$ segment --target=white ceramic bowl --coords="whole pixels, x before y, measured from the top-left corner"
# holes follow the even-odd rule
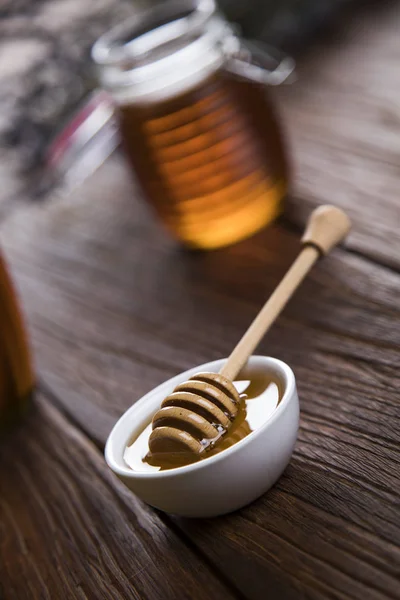
[[[253,501],[269,489],[277,480],[289,462],[297,436],[299,417],[299,405],[294,374],[288,365],[272,357],[252,356],[240,375],[240,379],[250,379],[257,373],[271,374],[281,381],[284,393],[281,401],[266,423],[234,445],[220,453],[190,465],[160,472],[137,472],[130,469],[124,461],[123,455],[126,447],[131,441],[149,422],[163,400],[177,384],[202,371],[218,372],[226,359],[219,360],[196,367],[178,375],[149,392],[122,415],[109,435],[105,450],[105,457],[108,464],[126,486],[145,502],[166,512],[189,517],[209,517],[231,512]]]

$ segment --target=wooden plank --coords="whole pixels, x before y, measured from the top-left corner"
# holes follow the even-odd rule
[[[266,590],[272,590],[273,597],[348,598],[396,598],[400,570],[400,524],[398,519],[400,444],[398,400],[400,354],[399,275],[340,249],[318,265],[260,347],[260,352],[284,359],[296,370],[302,413],[299,439],[291,466],[272,492],[239,514],[202,524],[177,519],[173,523],[249,598],[265,598]],[[27,312],[40,378],[66,412],[101,446],[117,416],[150,388],[186,368],[227,354],[268,294],[272,290],[298,251],[298,236],[277,225],[240,244],[219,252],[192,255],[183,253],[158,228],[126,184],[121,164],[114,160],[96,175],[97,190],[88,182],[80,197],[9,217],[2,236]]]
[[[50,599],[146,599],[204,598],[205,590],[209,598],[236,598],[215,576],[199,557],[172,532],[155,513],[135,499],[110,473],[98,451],[42,397],[37,400],[36,412],[0,447],[0,565],[1,597],[20,600],[37,598]]]
[[[351,476],[340,477],[329,473],[329,466],[323,466],[327,476],[322,476],[321,462],[300,458],[304,445],[300,438],[295,458],[277,485],[260,500],[238,513],[216,520],[198,522],[175,519],[176,523],[195,544],[207,551],[212,560],[222,569],[227,569],[227,565],[234,564],[234,581],[249,598],[260,599],[265,598],[272,582],[290,582],[298,597],[315,598],[372,599],[399,598],[400,555],[397,532],[395,544],[390,533],[387,539],[381,539],[382,528],[386,526],[390,531],[398,527],[398,492],[391,498],[374,500],[380,516],[371,520],[368,507],[364,513],[363,509],[374,497],[353,482]],[[275,594],[277,598],[286,596]]]
[[[354,230],[348,241],[348,247],[397,269],[400,265],[400,205],[399,194],[400,114],[398,101],[400,48],[398,42],[400,22],[400,12],[396,3],[377,3],[363,15],[358,9],[350,21],[346,20],[330,39],[325,38],[299,65],[297,82],[275,91],[287,131],[294,169],[293,195],[297,200],[288,206],[287,215],[290,220],[303,224],[310,208],[323,202],[333,203],[347,209],[354,222]]]

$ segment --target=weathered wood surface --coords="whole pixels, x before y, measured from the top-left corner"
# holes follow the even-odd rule
[[[42,396],[37,402],[36,410],[14,435],[2,443],[0,450],[0,597],[6,600],[61,599],[147,599],[152,600],[204,598],[204,588],[208,589],[210,598],[222,599],[235,597],[161,519],[156,513],[141,503],[112,476],[98,450],[53,407]]]
[[[400,85],[400,47],[399,42],[400,20],[400,7],[398,2],[374,2],[365,15],[358,10],[354,12],[353,18],[335,29],[335,34],[322,42],[298,65],[298,82],[277,91],[293,156],[294,178],[293,193],[296,200],[291,203],[287,218],[296,222],[303,222],[311,207],[324,202],[334,203],[346,209],[356,223],[347,247],[399,270],[400,264],[400,199],[399,195],[400,109],[398,92]]]
[[[0,477],[1,485],[0,554],[0,597],[8,598],[113,598],[244,597],[254,599],[331,598],[394,599],[400,598],[400,411],[399,407],[400,313],[398,162],[399,150],[398,72],[400,11],[394,2],[382,11],[349,26],[344,34],[301,65],[299,82],[278,93],[290,133],[295,169],[293,195],[282,222],[235,247],[210,254],[184,254],[165,236],[137,200],[120,159],[111,160],[70,199],[8,210],[1,224],[0,237],[14,273],[28,319],[41,386],[48,398],[40,402],[39,411],[1,451]],[[346,246],[318,265],[260,347],[260,352],[285,359],[296,372],[301,404],[301,426],[293,460],[278,484],[263,498],[235,515],[201,522],[165,517],[143,506],[116,482],[87,436],[101,449],[111,426],[128,406],[152,387],[183,369],[227,354],[298,251],[298,229],[313,205],[328,201],[347,208],[355,224]],[[166,581],[167,594],[158,587]]]
[[[268,588],[275,598],[397,598],[399,593],[400,561],[399,477],[400,449],[399,406],[400,327],[399,310],[400,277],[396,273],[340,249],[317,266],[260,347],[260,352],[283,358],[296,370],[302,413],[299,439],[291,466],[272,492],[239,514],[205,523],[174,520],[174,524],[245,597],[263,599]],[[56,403],[101,447],[109,430],[122,411],[153,386],[184,369],[227,354],[266,296],[270,293],[298,250],[298,236],[279,224],[241,244],[216,253],[191,255],[180,252],[153,222],[142,205],[133,199],[121,161],[113,160],[96,173],[97,190],[89,181],[78,198],[47,206],[45,213],[37,207],[9,218],[2,237],[26,307],[41,382]]]

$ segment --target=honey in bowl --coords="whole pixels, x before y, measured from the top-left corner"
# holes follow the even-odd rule
[[[150,455],[148,442],[152,429],[151,421],[142,431],[126,448],[124,454],[124,461],[131,469],[137,472],[150,472],[161,471],[180,467],[206,459],[219,453],[244,439],[248,435],[265,424],[272,415],[281,400],[283,393],[283,385],[277,378],[269,376],[261,376],[246,380],[237,380],[234,384],[239,393],[244,395],[240,412],[226,435],[215,447],[211,446],[200,455],[196,455],[188,452],[169,452]]]

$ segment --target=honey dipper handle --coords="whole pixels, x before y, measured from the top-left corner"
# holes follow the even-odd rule
[[[272,324],[285,306],[292,295],[319,257],[326,254],[347,235],[351,225],[349,218],[342,210],[330,205],[325,205],[319,207],[312,212],[302,239],[303,249],[282,280],[265,304],[231,354],[219,373],[232,380],[236,377]]]

